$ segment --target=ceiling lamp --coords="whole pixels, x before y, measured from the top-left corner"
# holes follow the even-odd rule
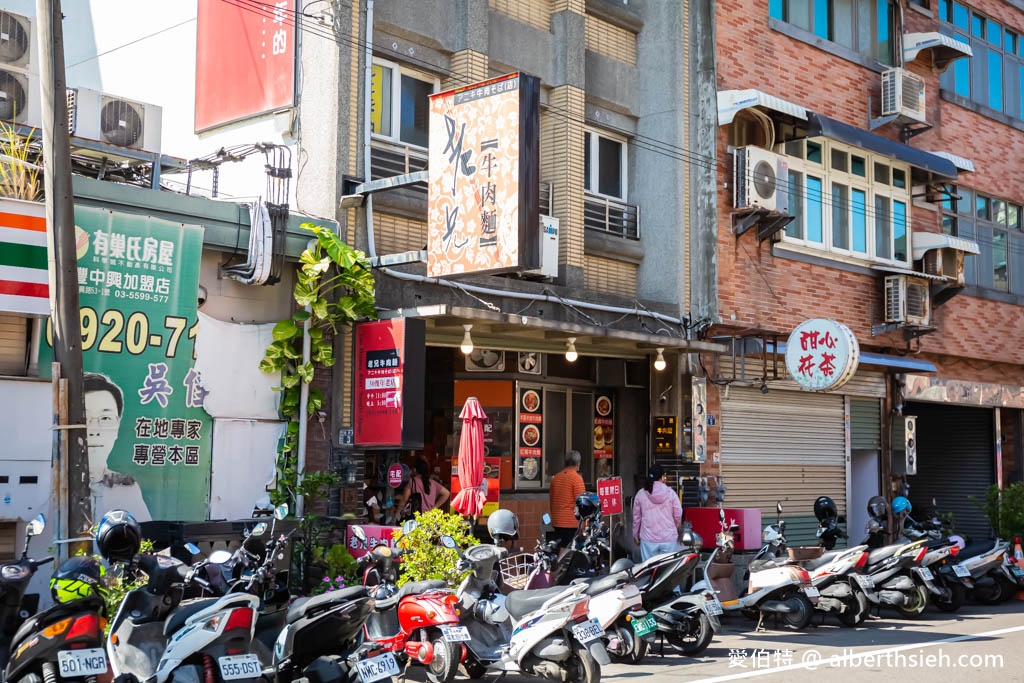
[[[474,350],[474,344],[470,332],[473,326],[472,324],[464,324],[465,333],[460,346],[461,352],[465,355],[471,354]]]
[[[664,347],[660,347],[656,349],[657,351],[657,355],[654,361],[653,366],[656,371],[660,372],[665,370],[667,366],[667,363],[663,355]]]
[[[576,337],[569,337],[567,340],[567,349],[565,353],[565,359],[571,363],[575,362],[578,358],[578,354],[575,345]]]

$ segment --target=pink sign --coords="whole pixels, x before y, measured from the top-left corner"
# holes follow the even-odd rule
[[[369,525],[360,525],[367,537],[365,545],[354,536],[351,525],[347,529],[347,543],[349,554],[356,559],[365,555],[379,545],[388,545],[392,548],[396,547],[395,532],[399,532],[401,527]]]
[[[400,488],[404,479],[404,474],[402,465],[398,463],[390,465],[387,473],[388,483],[392,488]]]
[[[606,515],[621,514],[623,509],[622,490],[622,481],[621,477],[598,479],[597,484],[597,490],[602,506],[602,514]]]

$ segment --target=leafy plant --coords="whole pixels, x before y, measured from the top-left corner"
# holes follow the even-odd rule
[[[1024,536],[1024,482],[1018,482],[1000,490],[997,484],[991,485],[986,492],[983,509],[990,524],[1000,538],[1009,539],[1019,536]]]
[[[328,547],[315,546],[310,550],[315,562],[322,564],[325,570],[323,578],[314,587],[310,593],[314,595],[358,584],[358,561],[350,555],[346,547],[340,544],[336,544]]]
[[[329,229],[306,222],[302,228],[312,233],[316,238],[301,256],[293,297],[297,305],[303,307],[290,318],[278,322],[273,329],[273,340],[258,367],[265,373],[282,372],[280,415],[290,422],[279,446],[276,488],[270,493],[274,505],[287,502],[293,509],[299,495],[308,500],[323,497],[330,487],[337,486],[340,481],[334,474],[319,472],[299,474],[297,461],[299,421],[319,411],[324,405],[324,394],[314,386],[309,389],[307,416],[299,416],[301,386],[313,382],[315,366],[330,367],[335,363],[332,345],[334,333],[360,319],[377,317],[374,293],[374,279],[365,255],[349,246]],[[309,323],[310,362],[302,362],[303,327]]]
[[[117,567],[109,573],[104,597],[108,621],[105,628],[104,637],[108,633],[114,617],[122,602],[128,593],[145,585],[148,578],[143,572],[139,571],[133,574],[126,573],[122,567]],[[142,539],[140,547],[140,553],[153,553],[153,542],[148,539]]]
[[[415,513],[417,528],[400,539],[397,544],[399,548],[408,549],[413,551],[402,558],[399,586],[411,581],[444,579],[454,589],[466,574],[455,569],[460,553],[458,552],[478,543],[471,534],[469,526],[458,513],[447,513],[438,508],[424,513]],[[451,549],[444,546],[441,540],[442,536],[450,536],[455,542],[458,549]]]
[[[30,140],[33,131],[27,136],[20,136],[12,125],[0,121],[0,197],[30,201],[39,201],[42,192],[41,164],[40,151],[30,145]]]

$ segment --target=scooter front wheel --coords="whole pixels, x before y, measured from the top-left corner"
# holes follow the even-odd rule
[[[458,643],[450,642],[441,637],[432,639],[431,643],[434,655],[430,664],[426,665],[426,676],[430,683],[449,683],[455,678],[461,658],[461,647]]]
[[[677,632],[667,636],[668,641],[684,654],[690,656],[695,656],[706,649],[715,635],[709,618],[704,611],[700,610],[688,622],[687,632]]]
[[[951,613],[957,611],[962,605],[965,599],[965,590],[962,584],[958,582],[952,582],[947,587],[950,591],[950,596],[948,599],[938,596],[933,597],[932,601],[936,608],[943,612]]]
[[[565,683],[600,683],[601,675],[600,665],[590,652],[587,647],[576,642],[573,646],[573,654],[566,663],[568,669]]]
[[[853,596],[850,602],[846,603],[846,610],[837,614],[839,621],[845,626],[854,627],[862,623],[868,616],[870,604],[865,594],[857,588],[851,586]]]

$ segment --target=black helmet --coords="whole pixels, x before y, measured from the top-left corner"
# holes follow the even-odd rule
[[[106,571],[102,564],[95,558],[91,556],[77,556],[68,559],[56,569],[50,581],[51,595],[55,602],[65,604],[86,598],[103,598],[106,594]]]
[[[597,494],[588,492],[579,495],[576,499],[574,512],[576,520],[581,520],[593,517],[599,517],[602,510],[601,500]]]
[[[489,515],[487,523],[487,528],[490,535],[495,542],[500,542],[504,540],[513,540],[518,539],[519,533],[519,525],[517,515],[510,510],[504,509],[500,509]]]
[[[95,541],[103,557],[112,562],[128,562],[138,553],[141,546],[141,531],[138,523],[131,514],[123,510],[113,510],[104,515],[97,529],[95,536]]]
[[[874,518],[878,518],[885,517],[889,508],[887,501],[881,496],[874,496],[868,500],[867,509],[870,516]]]
[[[821,496],[816,499],[813,508],[814,514],[819,522],[823,522],[829,519],[834,519],[838,517],[837,507],[834,501],[829,496]]]

